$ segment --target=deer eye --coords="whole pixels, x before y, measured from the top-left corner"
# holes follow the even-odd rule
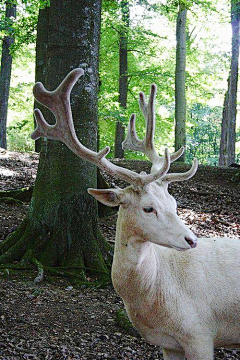
[[[143,210],[145,213],[149,213],[154,212],[154,208],[152,207],[144,207]]]

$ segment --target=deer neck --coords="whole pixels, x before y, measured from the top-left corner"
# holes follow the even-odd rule
[[[145,241],[138,235],[134,225],[120,207],[118,216],[114,255],[112,270],[113,285],[121,297],[125,298],[132,295],[141,289],[143,292],[148,291],[155,284],[157,273],[157,258],[154,245],[151,242]]]

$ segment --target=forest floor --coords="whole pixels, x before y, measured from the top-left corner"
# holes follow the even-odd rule
[[[0,359],[9,360],[27,359],[86,360],[111,359],[138,360],[162,360],[161,350],[157,347],[149,345],[132,328],[128,329],[124,320],[121,316],[123,307],[122,302],[111,286],[104,288],[85,287],[75,288],[65,280],[49,278],[40,284],[34,284],[33,279],[36,274],[28,273],[23,275],[0,273]],[[170,191],[178,201],[179,215],[188,226],[199,236],[219,236],[240,237],[240,184],[234,183],[231,179],[236,173],[236,169],[230,168],[213,168],[200,166],[198,172],[191,180],[171,185]],[[0,190],[7,190],[34,185],[39,157],[35,154],[10,153],[0,149]],[[28,204],[20,202],[16,203],[9,199],[0,199],[0,241],[15,230],[27,212]],[[104,234],[109,241],[113,242],[115,234],[116,214],[100,220],[100,225]],[[215,359],[240,359],[240,351],[235,350],[215,349]],[[119,163],[127,167],[140,171],[149,169],[149,163],[142,161],[125,161]],[[172,164],[174,172],[187,170],[186,165]],[[112,179],[107,180],[113,184]],[[119,186],[124,184],[116,182]]]

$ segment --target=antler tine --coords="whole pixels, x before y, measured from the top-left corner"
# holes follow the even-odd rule
[[[195,158],[194,158],[192,166],[187,172],[183,173],[173,173],[167,174],[164,176],[162,178],[163,181],[166,181],[170,183],[170,182],[181,181],[187,180],[194,176],[198,168],[198,160]]]
[[[140,92],[139,97],[139,106],[144,116],[146,125],[146,134],[144,140],[139,139],[136,133],[135,123],[136,115],[134,114],[131,115],[128,126],[128,130],[126,138],[122,144],[123,149],[128,149],[142,152],[146,154],[149,158],[152,163],[159,157],[155,149],[153,140],[154,136],[155,126],[155,117],[154,104],[156,93],[157,88],[155,84],[152,84],[150,93],[149,102],[147,103],[145,98],[145,94],[142,92]]]
[[[148,107],[145,96],[145,93],[141,91],[139,94],[139,105],[140,109],[142,112],[145,118],[146,118],[148,110]]]
[[[89,161],[97,161],[106,156],[110,149],[111,148],[107,147],[98,153],[96,153],[82,145],[77,138],[73,123],[70,101],[70,94],[73,87],[77,81],[85,72],[80,68],[72,70],[54,91],[47,91],[42,83],[36,83],[33,89],[35,99],[54,113],[56,120],[56,125],[49,125],[44,118],[43,115],[39,109],[35,109],[34,113],[37,123],[37,129],[33,132],[32,137],[35,140],[42,136],[55,140],[59,140],[65,143],[73,152]]]
[[[139,105],[142,112],[145,118],[146,130],[144,141],[145,154],[146,154],[152,163],[154,163],[159,157],[154,145],[155,121],[155,101],[157,89],[157,86],[154,84],[152,84],[151,87],[149,99],[147,104],[145,98],[145,94],[142,92],[140,92],[139,97]]]
[[[38,82],[34,85],[33,90],[33,92],[35,99],[46,107],[50,109],[53,113],[57,112],[59,108],[59,100],[65,99],[70,102],[70,94],[73,87],[77,81],[84,73],[83,69],[79,68],[72,70],[64,79],[58,87],[53,91],[47,91],[43,85],[42,83]]]
[[[146,116],[146,133],[145,138],[146,146],[145,144],[146,149],[152,150],[155,149],[154,144],[155,123],[155,102],[157,87],[155,84],[152,84],[148,103],[148,110]],[[141,100],[141,95],[140,98]]]
[[[178,150],[172,154],[171,155],[171,162],[173,162],[179,158],[184,152],[185,151],[185,147],[184,146],[180,148]]]
[[[35,119],[36,121],[37,127],[32,134],[31,137],[33,140],[37,140],[39,138],[44,136],[50,139],[54,139],[53,140],[57,138],[56,130],[56,126],[54,125],[49,125],[44,118],[43,114],[42,113],[39,109],[35,109],[34,112]]]
[[[136,115],[134,114],[132,114],[130,118],[128,126],[128,130],[126,138],[123,142],[122,145],[122,147],[125,151],[125,149],[134,150],[142,152],[146,151],[145,150],[144,145],[144,141],[139,139],[137,136],[136,132],[135,123]]]
[[[42,83],[38,82],[34,85],[33,92],[35,99],[40,103],[49,109],[55,116],[56,120],[56,124],[52,126],[47,123],[44,118],[40,110],[36,109],[34,112],[37,123],[37,129],[33,132],[32,137],[35,140],[40,137],[43,136],[56,140],[61,140],[64,142],[67,140],[63,138],[68,134],[71,133],[74,138],[76,138],[76,136],[73,124],[71,108],[70,103],[70,94],[73,87],[77,81],[85,72],[81,68],[75,69],[69,73],[58,87],[53,91],[47,91]]]
[[[144,116],[145,120],[146,128],[146,133],[143,141],[137,137],[135,125],[135,120],[136,116],[133,114],[131,115],[128,126],[128,132],[126,138],[122,144],[123,149],[129,149],[143,152],[149,158],[153,165],[151,170],[153,173],[157,169],[162,166],[163,162],[163,157],[160,157],[157,152],[154,145],[155,121],[155,102],[157,87],[155,84],[152,84],[148,103],[146,101],[145,94],[142,92],[139,93],[139,106]],[[170,155],[170,162],[177,160],[183,153],[186,148],[182,147],[174,153]]]
[[[44,118],[39,108],[34,111],[37,123],[37,127],[31,137],[36,140],[40,137],[44,136],[50,139],[62,141],[78,156],[95,164],[104,171],[129,183],[136,187],[142,187],[153,181],[166,175],[170,164],[169,155],[167,151],[165,154],[165,160],[160,170],[153,174],[146,175],[142,175],[116,165],[107,160],[105,156],[109,153],[110,149],[108,146],[97,153],[85,147],[78,139],[74,128],[70,103],[70,94],[73,87],[79,78],[84,73],[82,69],[75,69],[69,73],[55,91],[47,91],[41,83],[37,83],[34,87],[34,94],[37,100],[52,111],[56,119],[55,125],[49,125]],[[134,124],[134,114],[131,121],[132,123],[132,132],[136,135]]]

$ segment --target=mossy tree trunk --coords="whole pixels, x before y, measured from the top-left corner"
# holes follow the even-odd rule
[[[95,201],[87,192],[87,188],[97,186],[97,170],[95,166],[77,157],[63,144],[57,141],[44,139],[40,155],[40,160],[34,192],[27,217],[18,230],[0,245],[0,263],[7,263],[19,260],[21,264],[33,262],[37,265],[41,264],[47,269],[58,267],[66,268],[71,272],[77,273],[80,277],[84,278],[86,268],[97,274],[107,274],[110,255],[110,247],[100,234],[97,221],[97,205]],[[81,67],[86,71],[72,91],[71,100],[74,121],[77,134],[81,142],[89,148],[96,150],[97,144],[97,103],[98,81],[98,61],[100,26],[100,14],[101,4],[100,0],[85,0],[80,2],[76,0],[63,1],[51,0],[49,15],[46,80],[45,86],[49,90],[55,89],[71,69]],[[55,121],[49,114],[45,117],[51,124]]]

